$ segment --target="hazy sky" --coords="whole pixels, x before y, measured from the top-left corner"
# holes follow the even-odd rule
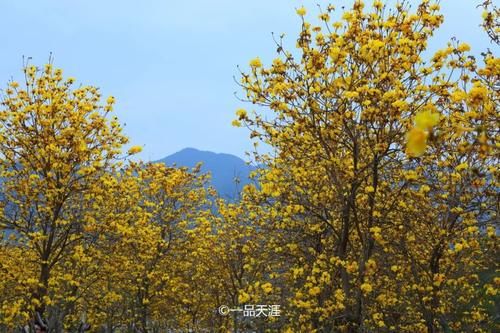
[[[238,74],[237,65],[246,68],[249,59],[259,56],[268,65],[276,53],[270,32],[286,33],[288,45],[293,49],[300,22],[294,11],[303,4],[309,9],[308,17],[316,16],[318,3],[327,5],[325,1],[259,0],[200,0],[184,1],[152,0],[0,0],[0,31],[2,31],[0,61],[0,83],[2,87],[11,77],[20,78],[23,55],[32,57],[34,65],[43,65],[48,59],[50,51],[54,54],[55,66],[63,69],[66,76],[75,76],[79,83],[99,86],[104,95],[113,95],[117,98],[116,113],[122,122],[126,124],[125,131],[134,144],[145,145],[141,158],[148,160],[155,160],[187,147],[230,153],[241,156],[252,147],[246,130],[232,127],[231,122],[238,107],[251,107],[240,102],[233,95],[235,91],[241,92],[232,77]],[[443,0],[441,5],[446,21],[431,43],[431,47],[443,45],[454,35],[469,43],[476,54],[492,45],[479,27],[482,11],[475,7],[479,0]],[[331,0],[334,5],[349,4],[353,1]]]

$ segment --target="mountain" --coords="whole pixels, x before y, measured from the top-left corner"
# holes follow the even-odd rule
[[[230,154],[220,153],[216,153],[208,151],[202,151],[192,148],[186,148],[182,150],[166,157],[158,161],[164,163],[169,166],[187,167],[191,168],[202,162],[201,173],[211,173],[211,183],[217,190],[220,196],[226,198],[235,199],[242,187],[250,182],[249,177],[250,172],[256,168],[249,165],[239,157]],[[238,184],[234,181],[236,179],[240,180]]]

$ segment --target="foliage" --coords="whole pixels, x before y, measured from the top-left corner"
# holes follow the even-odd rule
[[[277,41],[279,57],[267,68],[259,61],[251,60],[249,73],[242,73],[241,84],[250,102],[271,109],[273,116],[238,111],[238,121],[251,129],[251,135],[274,148],[271,154],[259,157],[268,166],[260,178],[262,188],[260,201],[267,201],[272,216],[265,223],[270,230],[268,251],[276,250],[281,256],[272,271],[280,272],[281,285],[290,286],[286,300],[290,331],[329,332],[334,330],[420,332],[453,331],[483,331],[493,329],[494,314],[487,311],[494,300],[485,296],[485,290],[494,295],[493,278],[481,282],[479,276],[494,269],[498,248],[495,242],[498,207],[498,156],[496,152],[498,132],[498,59],[490,53],[484,55],[484,68],[469,53],[469,45],[453,41],[425,61],[427,42],[442,21],[438,5],[423,0],[415,13],[408,12],[406,3],[399,3],[392,11],[376,0],[368,12],[361,1],[356,1],[352,9],[344,12],[340,22],[329,23],[334,7],[320,14],[320,25],[314,26],[305,19],[305,9],[296,11],[303,21],[297,45],[299,57],[286,50],[281,39]]]
[[[98,88],[74,85],[74,78],[63,79],[62,72],[48,64],[42,69],[26,65],[24,84],[11,81],[4,92],[0,109],[0,167],[2,189],[0,199],[0,331],[11,331],[28,323],[37,311],[48,320],[50,332],[75,331],[81,321],[89,322],[94,332],[227,331],[340,332],[486,332],[498,330],[498,252],[497,231],[498,209],[498,120],[500,60],[489,50],[479,60],[470,54],[470,45],[454,40],[430,55],[427,43],[443,20],[438,5],[422,0],[413,13],[405,1],[390,8],[377,0],[368,8],[358,0],[334,22],[330,21],[337,13],[332,5],[320,11],[318,25],[309,22],[306,7],[296,9],[302,25],[295,51],[287,51],[283,38],[276,39],[278,56],[267,68],[259,57],[250,61],[248,73],[241,72],[241,84],[247,100],[266,112],[237,111],[233,125],[248,127],[251,138],[270,147],[270,153],[254,155],[260,167],[253,173],[254,182],[245,186],[237,202],[225,202],[209,185],[209,175],[200,174],[200,167],[190,170],[128,159],[141,151],[140,145],[122,149],[128,142],[113,111],[114,97],[102,102]],[[216,312],[220,304],[239,309],[249,304],[280,304],[281,317],[245,318],[236,312],[224,317]],[[483,27],[493,42],[498,42],[498,9],[486,0]]]

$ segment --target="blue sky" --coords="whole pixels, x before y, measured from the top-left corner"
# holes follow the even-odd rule
[[[259,0],[246,1],[224,0],[198,1],[126,0],[20,0],[12,1],[2,0],[0,4],[0,31],[2,31],[0,61],[0,86],[4,85],[10,78],[20,78],[23,55],[32,57],[35,65],[44,65],[52,51],[56,67],[63,68],[65,75],[76,77],[79,83],[99,86],[104,95],[114,95],[117,100],[116,113],[122,122],[126,123],[125,132],[132,140],[133,144],[144,145],[144,150],[140,157],[146,160],[156,160],[186,147],[190,147],[244,156],[245,151],[252,150],[247,130],[230,126],[235,110],[240,107],[252,107],[239,102],[233,94],[241,91],[232,78],[238,74],[237,65],[246,68],[248,61],[259,55],[265,64],[273,60],[275,48],[270,33],[286,33],[288,46],[293,49],[300,22],[294,11],[303,4],[309,9],[309,16],[317,15],[317,3],[328,3],[323,1]],[[477,55],[491,45],[479,26],[482,10],[475,7],[479,0],[441,0],[445,22],[431,43],[431,49],[444,45],[453,35],[470,44]],[[331,0],[338,7],[353,1]]]

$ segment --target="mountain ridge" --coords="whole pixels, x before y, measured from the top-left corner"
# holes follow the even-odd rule
[[[198,163],[202,163],[200,173],[210,173],[211,177],[210,183],[218,191],[220,196],[231,199],[235,199],[238,195],[242,187],[250,182],[249,175],[255,168],[247,163],[239,157],[228,153],[218,153],[196,149],[197,148],[188,147],[181,150],[156,161],[170,166],[185,167],[191,168],[195,167]]]

